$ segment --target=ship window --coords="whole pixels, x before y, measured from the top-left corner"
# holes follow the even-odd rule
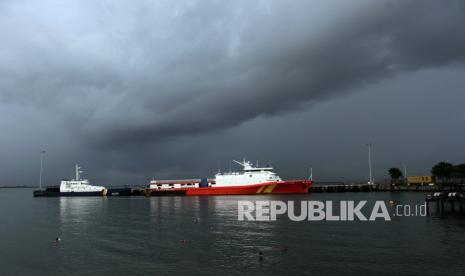
[[[249,175],[249,177],[252,177],[252,175]]]

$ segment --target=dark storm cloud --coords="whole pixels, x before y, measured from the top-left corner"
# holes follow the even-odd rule
[[[129,145],[143,145],[165,141],[169,139],[224,130],[260,116],[271,116],[305,108],[323,100],[342,94],[350,88],[361,86],[399,73],[463,62],[465,58],[465,10],[463,1],[433,1],[297,1],[234,1],[139,2],[135,3],[113,2],[43,3],[7,2],[0,6],[0,33],[5,40],[0,53],[0,91],[3,100],[26,105],[32,104],[64,117],[64,123],[77,128],[87,143],[102,149],[117,149]]]

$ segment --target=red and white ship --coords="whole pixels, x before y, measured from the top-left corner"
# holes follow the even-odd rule
[[[283,180],[274,172],[272,167],[255,167],[248,161],[239,162],[234,160],[235,164],[236,163],[244,167],[241,172],[234,172],[220,173],[216,174],[214,179],[197,179],[175,180],[151,180],[149,188],[145,190],[147,195],[170,195],[174,194],[194,196],[205,195],[241,195],[264,194],[296,194],[307,193],[313,182],[309,179],[305,180]]]

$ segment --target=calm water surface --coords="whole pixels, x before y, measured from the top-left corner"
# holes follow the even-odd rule
[[[203,275],[208,274],[240,275],[249,274],[276,275],[339,275],[343,274],[357,275],[366,274],[389,275],[465,275],[465,217],[461,216],[394,217],[392,221],[360,222],[292,222],[287,219],[281,219],[275,222],[242,222],[237,220],[237,200],[381,200],[393,200],[401,204],[417,204],[423,201],[424,195],[420,193],[362,193],[316,194],[293,196],[152,197],[102,198],[33,198],[31,189],[0,189],[0,275],[66,275],[187,274]],[[57,237],[61,237],[61,243],[57,246],[52,242]],[[264,251],[264,260],[259,260],[258,251]],[[281,250],[284,246],[288,248],[287,253]]]

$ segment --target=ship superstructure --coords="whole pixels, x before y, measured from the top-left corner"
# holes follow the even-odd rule
[[[106,190],[106,188],[102,186],[96,186],[90,185],[90,184],[89,180],[85,179],[81,179],[81,173],[84,173],[81,169],[78,164],[75,164],[75,178],[71,180],[62,180],[60,184],[60,192],[65,193],[71,193],[76,192],[80,193],[91,192],[95,192],[104,193]]]
[[[278,182],[283,180],[273,171],[273,167],[269,166],[265,167],[254,167],[251,162],[244,160],[241,162],[234,160],[232,160],[236,163],[244,167],[241,172],[233,172],[219,173],[215,175],[215,187],[224,187],[240,185],[252,185],[265,183],[270,182]]]

